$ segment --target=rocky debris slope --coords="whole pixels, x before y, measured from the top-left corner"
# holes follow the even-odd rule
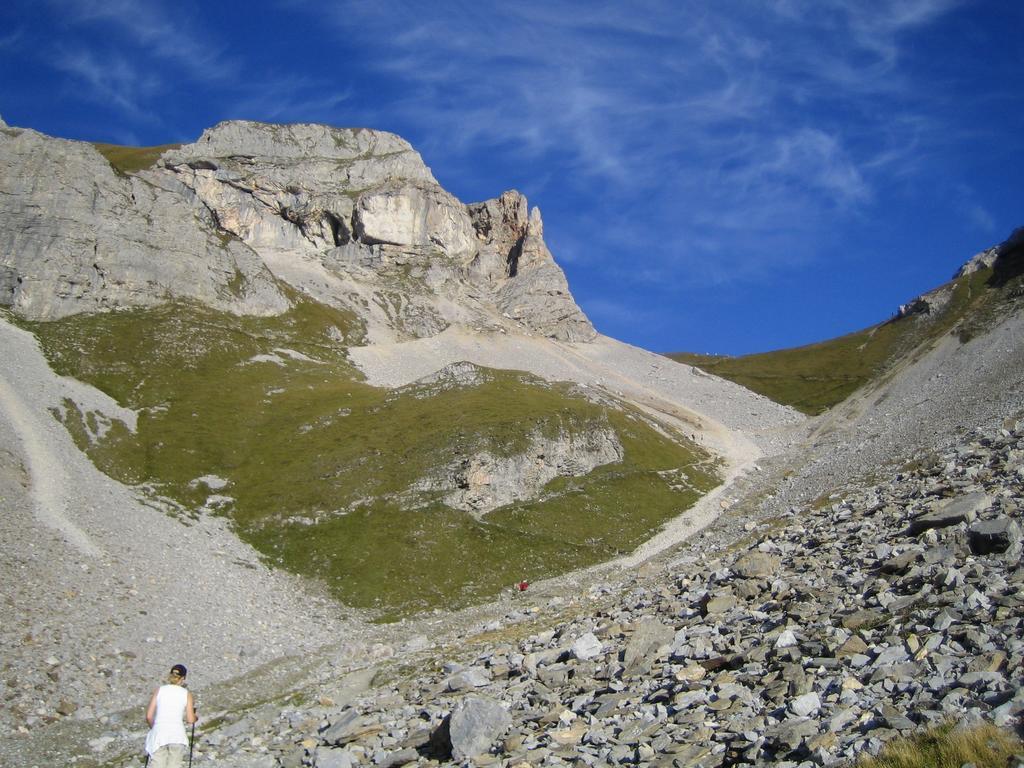
[[[994,426],[1004,414],[1024,410],[1024,339],[1024,312],[1009,314],[987,332],[963,342],[952,334],[946,335],[930,349],[906,362],[892,375],[857,392],[846,401],[810,423],[809,435],[799,458],[801,473],[778,486],[776,506],[798,503],[816,496],[821,490],[890,466],[894,460],[951,440],[976,425]]]
[[[1012,420],[1001,430],[973,433],[881,483],[842,490],[820,506],[792,509],[780,518],[730,522],[723,530],[707,531],[674,556],[659,573],[591,587],[578,603],[591,608],[539,631],[529,629],[530,611],[512,610],[462,649],[438,652],[424,636],[397,650],[405,675],[396,679],[386,666],[364,669],[362,686],[346,687],[333,670],[331,683],[314,692],[318,704],[260,707],[201,736],[199,762],[230,766],[395,766],[415,763],[519,766],[563,764],[713,766],[745,764],[834,765],[923,726],[984,718],[1003,726],[1016,722],[1024,707],[1024,570],[1021,566],[1020,500],[1024,481],[1024,424]],[[744,533],[728,547],[724,531],[732,526]],[[392,682],[369,688],[374,675]]]
[[[107,397],[78,382],[53,375],[31,335],[0,320],[0,512],[0,583],[4,584],[0,614],[0,727],[6,737],[46,732],[51,723],[66,721],[85,726],[129,706],[136,706],[170,665],[184,659],[197,670],[194,683],[208,686],[289,654],[309,652],[342,634],[357,638],[360,630],[356,617],[342,618],[335,603],[293,578],[266,567],[252,549],[240,542],[224,519],[180,517],[141,490],[126,487],[98,472],[49,412],[76,402],[83,409],[97,409],[132,423],[130,415],[113,407]],[[0,765],[28,765],[27,759],[9,758],[0,748]]]
[[[796,411],[728,381],[659,355],[600,335],[587,343],[564,343],[557,340],[509,334],[469,333],[455,327],[433,337],[398,343],[353,347],[348,354],[374,386],[401,387],[426,377],[445,366],[466,361],[484,367],[527,371],[550,381],[568,381],[633,402],[659,418],[668,418],[692,437],[717,452],[734,456],[743,464],[763,454],[776,454],[788,447],[807,418]]]

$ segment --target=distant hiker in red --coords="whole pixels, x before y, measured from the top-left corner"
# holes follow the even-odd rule
[[[529,586],[528,582],[524,580],[520,582],[516,585],[518,591],[522,592],[527,590]]]
[[[153,693],[146,712],[146,721],[150,726],[145,745],[150,768],[180,768],[184,763],[185,748],[189,743],[183,722],[194,725],[197,720],[192,694],[184,687],[187,671],[184,665],[176,664],[171,670],[166,684],[162,685]]]

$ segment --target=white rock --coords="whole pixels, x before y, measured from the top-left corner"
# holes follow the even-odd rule
[[[798,645],[798,641],[793,631],[789,629],[786,629],[778,636],[774,645],[775,649],[780,649],[792,647]]]
[[[821,704],[819,696],[816,692],[809,692],[790,701],[789,708],[792,713],[800,717],[809,717],[815,714],[820,710]]]
[[[580,660],[587,660],[598,656],[602,653],[603,647],[601,642],[592,632],[588,632],[577,639],[573,644],[571,650],[574,657]]]

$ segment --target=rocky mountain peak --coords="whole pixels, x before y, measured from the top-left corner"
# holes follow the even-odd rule
[[[330,160],[349,161],[362,157],[382,157],[392,155],[407,155],[410,169],[419,166],[420,171],[414,171],[415,178],[431,177],[421,159],[408,142],[392,133],[367,129],[337,128],[323,124],[307,123],[281,125],[241,120],[229,120],[205,130],[195,143],[183,146],[176,154],[183,157],[256,158],[306,162],[313,160]]]
[[[953,276],[954,281],[973,274],[983,269],[993,269],[997,276],[1019,272],[1021,259],[1024,254],[1024,227],[1019,227],[1013,231],[1009,237],[1001,243],[976,254],[963,264]],[[895,317],[901,318],[913,315],[927,315],[942,309],[949,301],[953,293],[953,286],[948,283],[918,296],[906,303],[899,306]]]
[[[248,121],[227,121],[205,131],[196,142],[168,149],[149,167],[113,167],[89,144],[57,140],[22,129],[0,138],[0,187],[7,193],[0,204],[0,303],[39,320],[110,308],[152,305],[180,297],[241,313],[275,314],[288,306],[274,280],[283,281],[325,303],[352,311],[365,325],[369,342],[429,337],[453,325],[540,335],[568,341],[590,340],[597,334],[570,294],[565,277],[545,245],[540,215],[518,191],[467,207],[440,186],[417,152],[405,140],[386,132],[311,124],[275,125]],[[140,157],[145,150],[113,148]]]

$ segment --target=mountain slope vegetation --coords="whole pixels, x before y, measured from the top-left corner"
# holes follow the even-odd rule
[[[468,384],[430,382],[393,391],[367,386],[332,337],[359,338],[360,326],[351,314],[299,299],[291,311],[277,318],[240,317],[192,304],[75,316],[49,323],[23,323],[38,336],[55,370],[92,384],[138,414],[137,430],[93,412],[81,412],[71,400],[55,412],[99,468],[183,516],[208,513],[229,515],[239,533],[273,564],[321,581],[348,605],[377,611],[383,617],[480,600],[521,579],[535,580],[603,561],[634,548],[717,483],[709,457],[680,436],[666,433],[626,406],[586,398],[572,385],[550,384],[526,373],[485,369]],[[482,516],[454,508],[429,480],[480,454],[505,458],[529,453],[535,439],[578,436],[613,431],[622,447],[622,458],[585,472],[554,477],[535,498],[516,499]]]
[[[837,338],[801,347],[735,357],[681,353],[668,354],[671,359],[700,368],[811,415],[819,414],[838,404],[862,387],[885,376],[899,362],[915,356],[942,336],[952,333],[964,342],[991,325],[994,319],[1002,315],[1006,306],[1021,295],[1023,283],[1019,268],[1019,245],[1015,245],[1001,262],[959,275],[951,282],[911,302],[894,318],[863,330]]]

